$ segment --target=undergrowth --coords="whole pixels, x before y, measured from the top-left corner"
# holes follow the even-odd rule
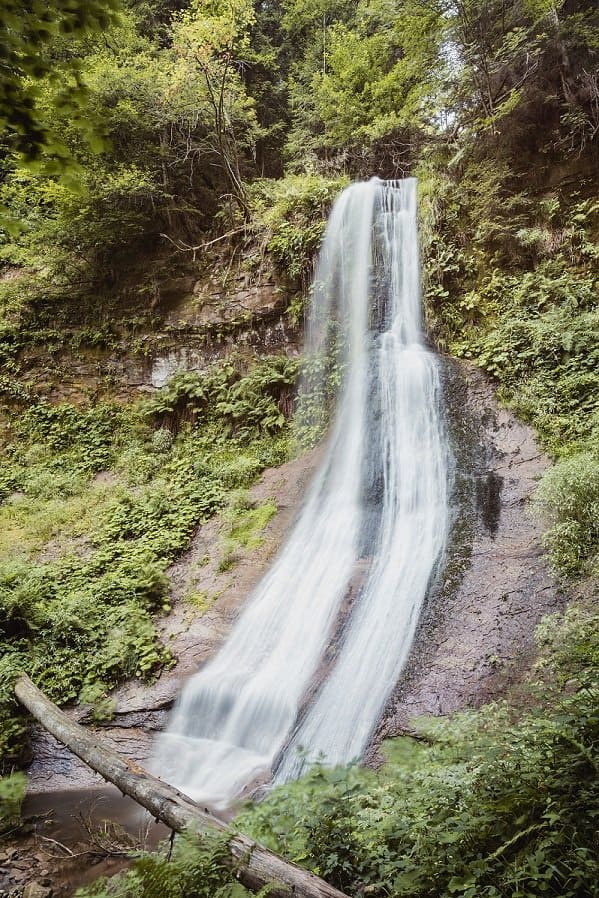
[[[227,838],[221,834],[207,833],[198,838],[189,834],[177,837],[172,852],[165,846],[161,851],[140,855],[126,873],[108,880],[102,879],[77,892],[78,898],[176,898],[248,898],[251,894],[236,879],[227,848]],[[269,890],[265,890],[258,895],[266,896]]]
[[[21,823],[21,808],[25,797],[27,782],[26,774],[20,772],[16,772],[4,777],[0,776],[0,837],[6,837],[19,830]]]
[[[326,178],[314,174],[310,175],[288,175],[280,180],[268,179],[255,181],[251,188],[252,216],[252,229],[258,242],[271,254],[281,273],[292,282],[297,282],[306,290],[313,271],[313,264],[325,230],[328,213],[335,198],[349,182],[346,177]]]
[[[317,766],[299,782],[278,787],[264,802],[245,811],[235,823],[272,849],[309,868],[350,895],[393,895],[420,898],[531,898],[543,895],[584,898],[599,894],[598,820],[599,698],[599,617],[585,606],[574,606],[564,615],[546,619],[538,633],[542,651],[524,710],[503,702],[443,719],[423,719],[417,722],[418,738],[399,738],[385,744],[386,763],[378,773],[354,767],[332,770]]]
[[[277,506],[273,500],[268,500],[262,503],[254,503],[246,490],[241,490],[233,494],[229,507],[225,511],[223,516],[226,523],[226,531],[223,543],[223,552],[219,565],[219,570],[226,570],[233,566],[237,559],[237,551],[241,548],[252,551],[258,548],[264,541],[263,533],[267,523],[277,514]]]

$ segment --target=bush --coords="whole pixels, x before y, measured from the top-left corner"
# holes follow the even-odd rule
[[[562,459],[552,468],[546,472],[537,491],[536,504],[554,523],[545,535],[545,542],[551,553],[552,560],[556,568],[564,574],[579,573],[584,570],[597,571],[597,554],[599,547],[599,454],[596,450],[578,453],[569,458]]]
[[[24,719],[13,692],[14,684],[19,674],[27,665],[26,646],[22,643],[15,643],[0,658],[0,771],[10,771],[12,766],[22,762],[27,730]]]
[[[27,781],[25,774],[18,772],[5,777],[0,777],[0,835],[13,832],[21,826],[21,806],[25,796]]]
[[[298,361],[284,356],[272,356],[260,360],[247,370],[241,359],[231,359],[214,366],[206,373],[182,372],[175,374],[169,381],[146,405],[146,416],[160,428],[159,433],[167,428],[176,434],[184,424],[212,424],[219,432],[245,440],[262,433],[273,434],[282,431],[286,425],[287,401],[292,396],[298,371]]]
[[[323,237],[329,210],[336,196],[348,183],[346,178],[327,179],[314,175],[291,175],[279,181],[263,180],[252,184],[252,224],[258,238],[273,256],[281,271],[291,280],[307,287],[312,271],[313,263]]]

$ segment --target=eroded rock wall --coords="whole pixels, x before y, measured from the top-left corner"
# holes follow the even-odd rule
[[[374,742],[411,729],[413,719],[422,715],[445,715],[458,710],[476,707],[503,694],[512,683],[519,681],[535,655],[534,629],[542,617],[561,608],[566,598],[549,572],[541,542],[543,523],[530,507],[537,482],[551,461],[539,448],[533,430],[498,403],[492,381],[477,368],[452,361],[447,364],[446,377],[450,434],[455,453],[454,524],[445,567],[429,600],[406,668]]]

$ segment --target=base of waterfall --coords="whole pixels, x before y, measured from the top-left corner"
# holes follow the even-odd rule
[[[226,811],[231,804],[230,795],[240,798],[254,794],[255,789],[268,780],[264,773],[267,762],[262,754],[239,747],[231,742],[166,733],[164,737],[163,762],[154,774],[182,791],[184,786],[192,799],[196,796],[204,804],[217,812]],[[223,777],[222,770],[227,772],[228,776]],[[213,769],[218,775],[212,778]],[[197,759],[203,762],[197,766]],[[212,784],[219,784],[216,789]]]

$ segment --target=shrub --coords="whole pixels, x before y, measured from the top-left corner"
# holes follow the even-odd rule
[[[226,836],[207,832],[200,836],[192,835],[177,836],[172,853],[165,848],[153,854],[144,854],[135,860],[130,870],[110,880],[101,879],[77,892],[77,898],[249,898],[250,894],[235,878],[234,870],[231,866]],[[258,894],[264,895],[268,893],[266,889]]]
[[[562,459],[544,475],[536,494],[537,505],[554,522],[544,537],[555,567],[565,574],[579,573],[583,570],[597,568],[597,555],[599,543],[599,454],[595,451],[579,452],[569,458]]]
[[[268,180],[259,181],[252,185],[252,223],[257,237],[273,256],[281,271],[292,281],[298,282],[307,287],[312,271],[313,263],[323,237],[329,210],[336,196],[348,183],[346,178],[326,179],[316,175],[290,175],[278,181]]]
[[[162,430],[166,427],[176,435],[184,424],[211,423],[226,435],[247,439],[262,433],[273,434],[281,431],[286,425],[286,400],[293,392],[298,370],[298,361],[284,356],[272,356],[260,360],[247,370],[241,359],[231,359],[214,366],[206,373],[182,372],[175,374],[164,387],[149,400],[146,406],[146,416]]]
[[[27,781],[25,774],[19,772],[0,778],[0,835],[12,832],[19,828],[21,821],[21,806],[25,796]]]

